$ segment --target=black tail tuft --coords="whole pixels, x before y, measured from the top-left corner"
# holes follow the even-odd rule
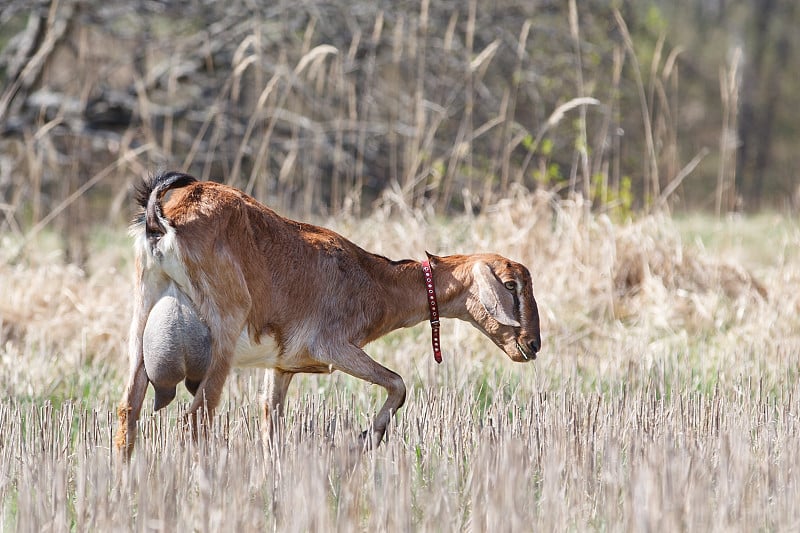
[[[147,204],[150,194],[153,189],[153,183],[155,180],[155,176],[149,175],[136,182],[134,186],[134,199],[137,206],[142,210],[146,209]]]
[[[171,189],[184,187],[198,180],[187,174],[176,172],[167,172],[147,176],[135,185],[134,195],[136,203],[142,210],[136,221],[145,224],[145,229],[149,240],[153,241],[165,233],[166,229],[162,223],[161,200],[164,194]]]

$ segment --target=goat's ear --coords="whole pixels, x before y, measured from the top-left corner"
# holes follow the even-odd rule
[[[512,293],[501,284],[488,264],[481,262],[477,262],[472,269],[473,277],[478,289],[478,296],[481,303],[489,315],[500,323],[508,326],[519,327],[520,323],[513,317],[514,301]]]
[[[435,267],[438,262],[439,262],[440,258],[437,256],[430,253],[426,251],[425,253],[431,265]]]

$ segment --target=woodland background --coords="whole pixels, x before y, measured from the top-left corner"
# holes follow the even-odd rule
[[[595,210],[611,211],[621,218],[656,208],[725,212],[799,208],[797,131],[800,109],[792,100],[796,85],[798,8],[793,0],[570,1],[349,1],[257,2],[253,0],[160,2],[156,1],[10,0],[0,6],[0,230],[20,235],[49,226],[64,235],[68,258],[85,262],[88,226],[127,221],[132,179],[160,168],[177,169],[237,185],[276,208],[302,215],[368,212],[386,194],[440,213],[478,212],[517,186],[555,191],[563,197],[579,192]]]

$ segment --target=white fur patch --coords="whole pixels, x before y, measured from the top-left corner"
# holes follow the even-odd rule
[[[142,266],[145,271],[150,270],[154,265],[154,259],[147,241],[144,230],[142,225],[141,232],[138,227],[137,229],[131,228],[131,234],[134,238],[133,246],[135,255],[140,258],[142,262]]]
[[[253,341],[246,327],[240,334],[236,344],[233,359],[233,366],[239,367],[262,368],[273,368],[277,366],[280,354],[280,347],[272,336],[264,335],[261,336],[261,342],[257,343]]]
[[[165,234],[161,238],[156,247],[161,254],[160,263],[162,270],[185,292],[190,295],[192,287],[179,250],[175,229],[167,224]]]

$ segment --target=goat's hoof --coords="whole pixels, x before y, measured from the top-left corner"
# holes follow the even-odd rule
[[[359,448],[362,452],[367,451],[371,451],[377,448],[380,444],[383,438],[383,435],[379,435],[375,432],[371,430],[364,430],[360,435],[358,441]]]

